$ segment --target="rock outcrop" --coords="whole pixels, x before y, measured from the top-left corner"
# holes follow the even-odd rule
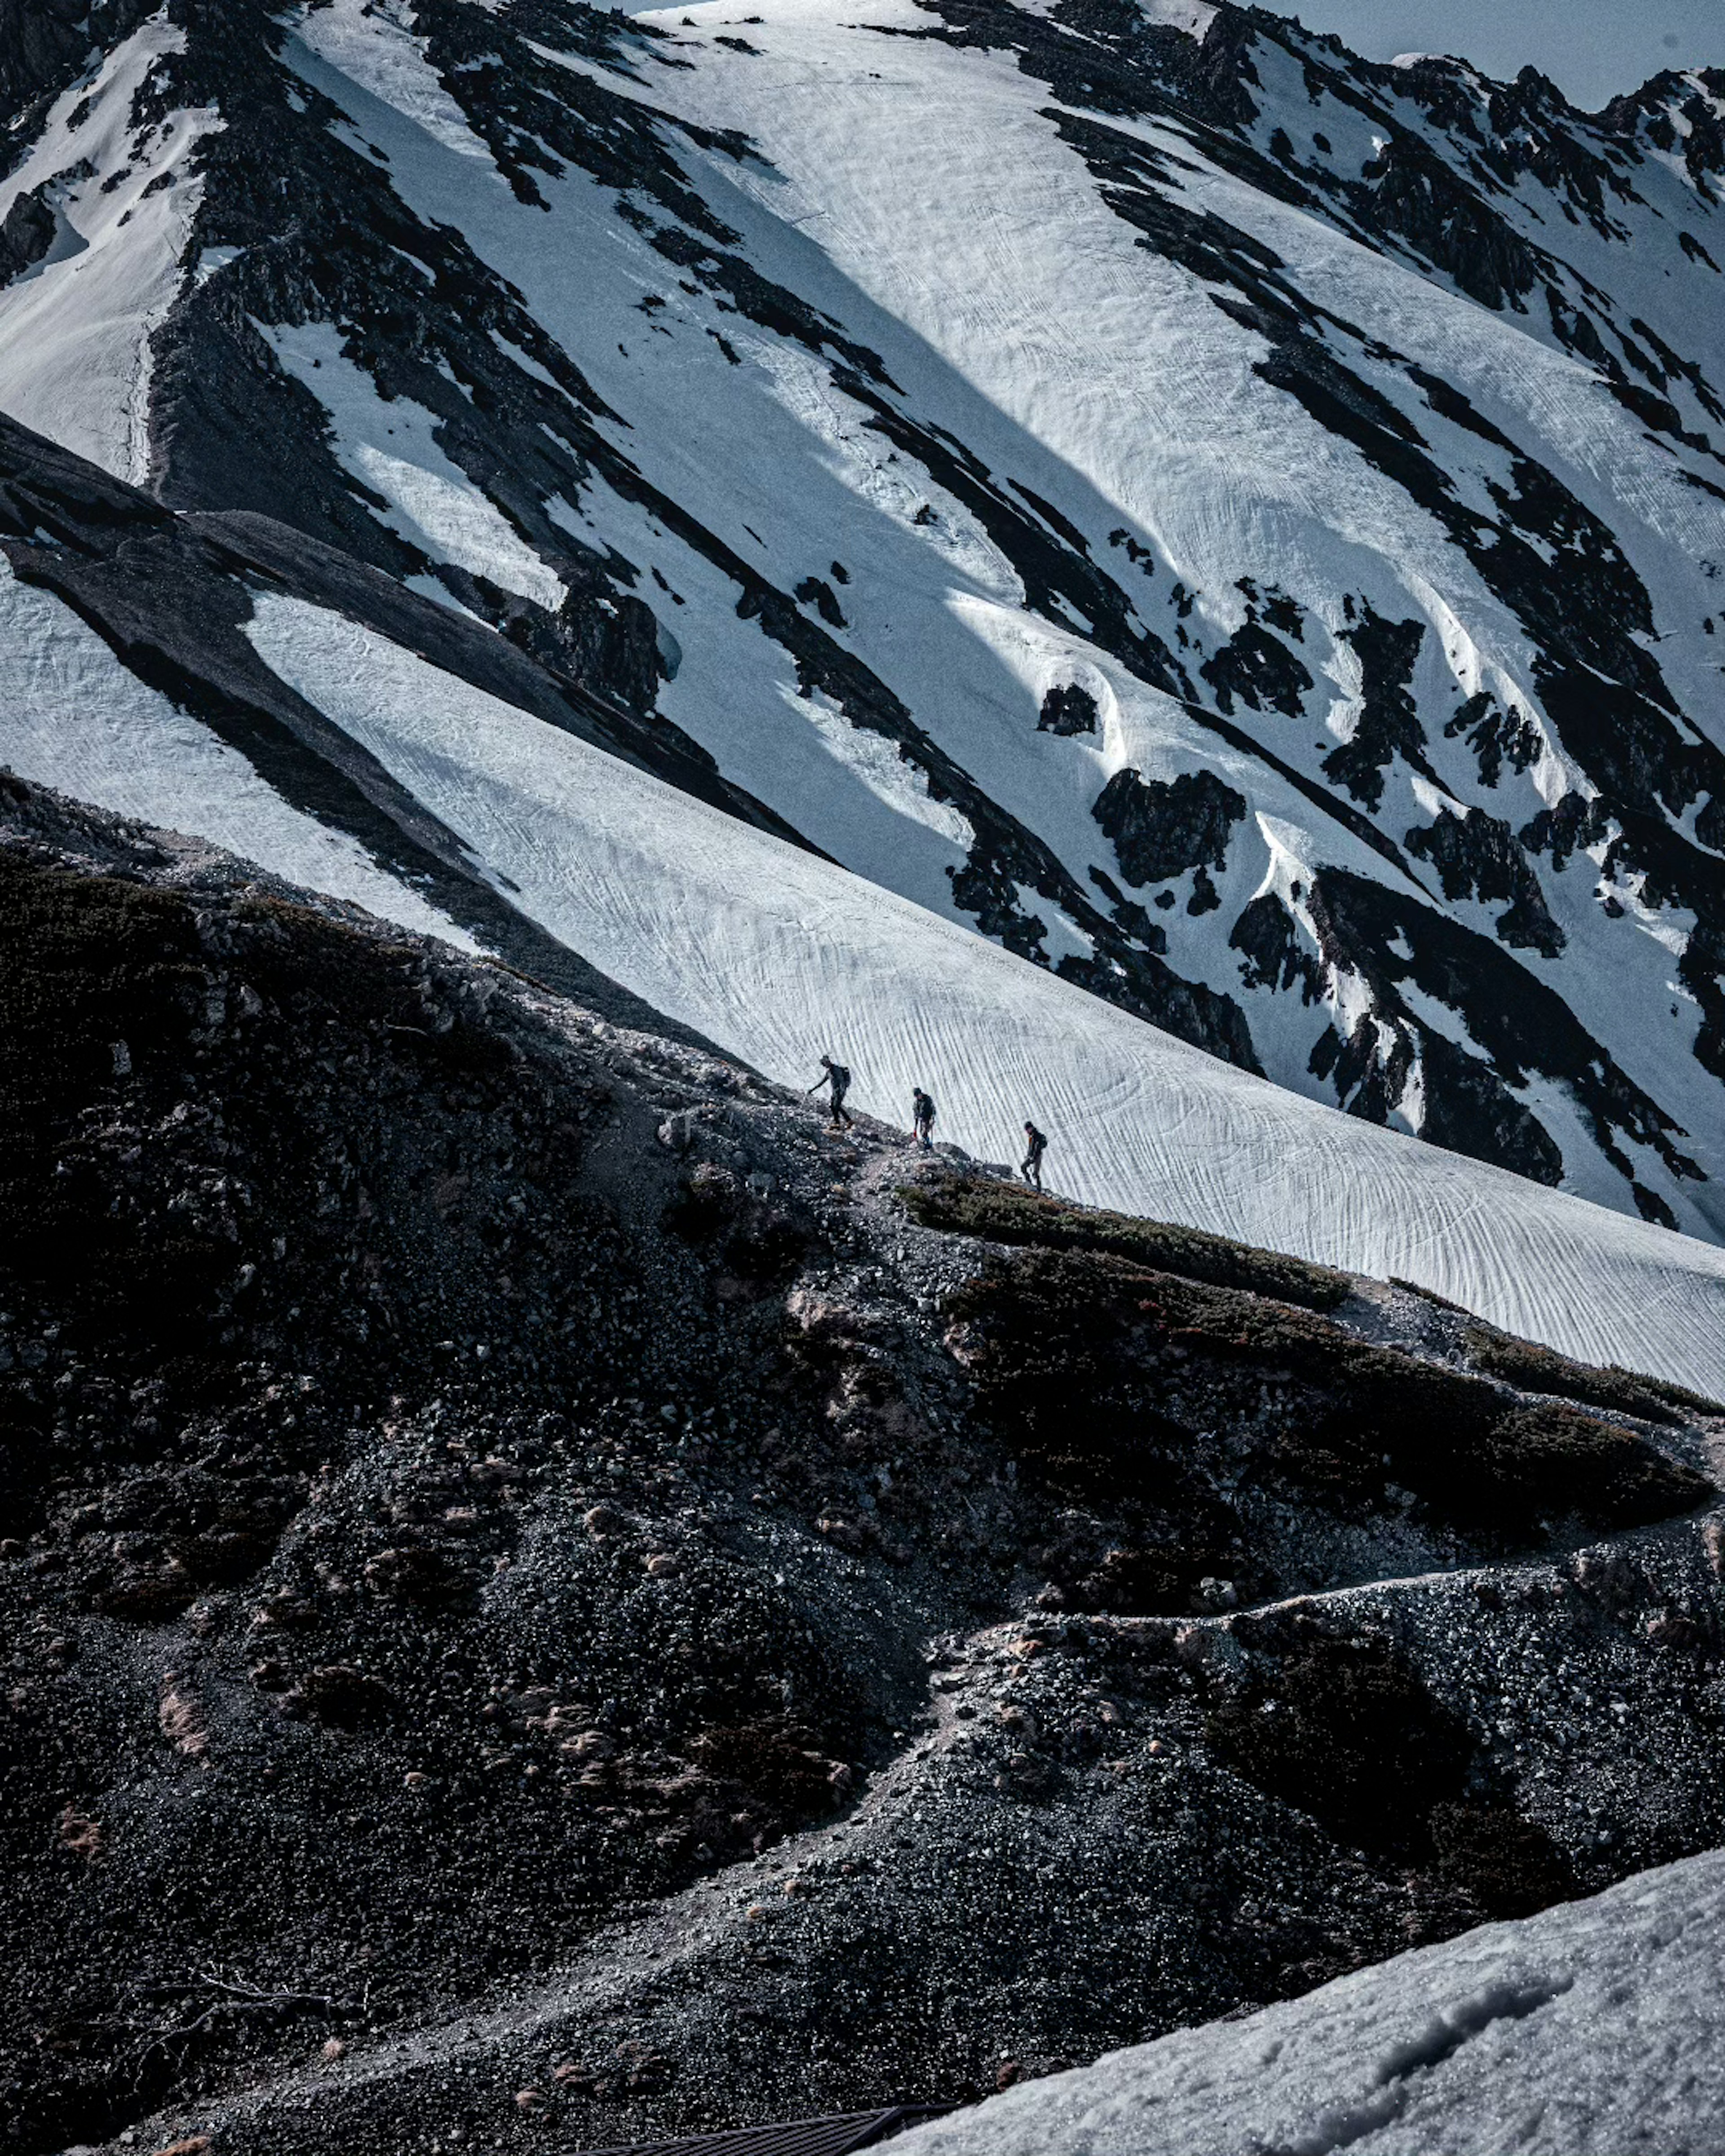
[[[0,874],[8,963],[0,989],[0,1419],[8,1502],[0,1578],[9,1656],[3,1750],[8,1989],[0,2087],[9,2144],[393,2151],[408,2138],[566,2146],[907,2098],[954,2100],[1312,1985],[1497,1915],[1524,1913],[1725,1838],[1717,1409],[1649,1376],[1570,1364],[1417,1294],[1195,1233],[1047,1200],[876,1124],[837,1138],[785,1093],[707,1050],[602,1019],[524,978],[290,889],[198,844],[121,823],[8,781]]]

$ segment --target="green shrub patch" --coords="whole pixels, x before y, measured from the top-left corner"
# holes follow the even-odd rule
[[[1499,1544],[1538,1543],[1553,1522],[1570,1517],[1600,1530],[1644,1523],[1694,1509],[1711,1496],[1711,1485],[1634,1435],[1559,1402],[1525,1402],[1486,1379],[1360,1341],[1322,1315],[1258,1296],[1153,1271],[1106,1252],[1037,1250],[1007,1262],[963,1287],[950,1302],[955,1348],[972,1372],[995,1430],[1055,1491],[1088,1499],[1105,1493],[1176,1511],[1210,1430],[1250,1428],[1253,1472],[1307,1491],[1343,1514],[1384,1504],[1391,1485],[1413,1493],[1430,1517]]]
[[[1541,1392],[1660,1424],[1679,1426],[1696,1414],[1725,1415],[1725,1405],[1671,1383],[1615,1366],[1594,1366],[1577,1362],[1553,1350],[1476,1324],[1464,1336],[1467,1353],[1475,1368],[1525,1391]]]
[[[1353,1286],[1347,1274],[1187,1227],[1076,1207],[1061,1200],[991,1179],[955,1175],[904,1188],[901,1194],[909,1213],[922,1225],[1009,1244],[1106,1253],[1185,1278],[1276,1298],[1316,1310],[1332,1309],[1345,1300]]]

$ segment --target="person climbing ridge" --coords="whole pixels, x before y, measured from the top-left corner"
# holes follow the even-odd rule
[[[913,1134],[923,1151],[932,1150],[932,1135],[937,1112],[933,1098],[919,1086],[913,1089]]]
[[[824,1055],[820,1058],[824,1074],[806,1091],[811,1095],[824,1086],[830,1086],[829,1127],[835,1130],[854,1127],[853,1120],[845,1109],[844,1102],[851,1082],[851,1074],[847,1068]]]
[[[1046,1137],[1028,1119],[1024,1126],[1027,1150],[1020,1171],[1025,1181],[1039,1192],[1042,1189],[1041,1162],[1048,1143]]]

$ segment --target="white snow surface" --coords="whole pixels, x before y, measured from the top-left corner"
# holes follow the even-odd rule
[[[1187,2030],[1105,2057],[1089,2067],[1022,2085],[974,2108],[912,2131],[893,2144],[903,2156],[1327,2156],[1346,2148],[1355,2156],[1712,2156],[1725,2143],[1725,1997],[1717,1979],[1725,1925],[1725,1852],[1714,1852],[1635,1877],[1604,1894],[1399,1957],[1247,2018]]]
[[[740,54],[716,0],[659,13],[677,61],[640,80],[567,58],[614,92],[751,138],[759,161],[674,144],[680,164],[752,262],[880,355],[907,410],[963,444],[1007,490],[1021,483],[1057,507],[1160,637],[1191,633],[1194,669],[1243,622],[1242,571],[1306,609],[1299,656],[1316,679],[1305,722],[1235,707],[1235,722],[1311,778],[1359,721],[1359,663],[1347,638],[1352,598],[1430,624],[1414,685],[1440,791],[1393,763],[1374,821],[1398,844],[1447,797],[1519,826],[1571,791],[1590,791],[1543,718],[1528,634],[1424,507],[1255,370],[1265,346],[1214,306],[1209,287],[1105,208],[1095,177],[1058,130],[1050,88],[1002,54],[875,33],[928,28],[908,0],[759,0]],[[393,187],[417,216],[459,230],[627,424],[599,423],[645,476],[786,590],[843,561],[841,635],[947,754],[1060,860],[1083,891],[1121,865],[1090,813],[1103,783],[1127,766],[1164,780],[1209,769],[1259,811],[1235,829],[1214,910],[1189,911],[1189,884],[1156,916],[1173,972],[1237,999],[1266,1068],[1295,1091],[1332,1098],[1310,1059],[1350,989],[1333,978],[1317,1003],[1243,978],[1233,924],[1285,864],[1263,819],[1298,828],[1300,874],[1341,867],[1394,885],[1396,872],[1267,767],[1228,748],[1091,641],[1091,624],[1034,609],[1012,565],[912,451],[891,449],[829,359],[698,294],[583,172],[537,175],[546,209],[519,202],[473,139],[398,8],[341,1],[306,17],[285,56],[388,156]],[[1497,315],[1243,182],[1172,122],[1114,118],[1110,126],[1176,160],[1161,191],[1256,236],[1324,305],[1454,382],[1611,524],[1661,606],[1661,658],[1703,727],[1720,702],[1705,564],[1725,559],[1725,512],[1532,315]],[[626,557],[681,655],[658,701],[735,780],[855,872],[952,919],[967,834],[870,737],[798,688],[788,654],[737,611],[736,584],[598,479],[547,513],[585,542]],[[1718,1083],[1692,1054],[1699,1014],[1671,964],[1692,922],[1605,891],[1592,858],[1538,873],[1568,946],[1561,958],[1516,953],[1674,1120],[1704,1183],[1636,1153],[1636,1168],[1686,1228],[1725,1236],[1725,1139]],[[552,572],[461,483],[425,425],[383,440],[351,367],[294,370],[328,408],[342,459],[391,499],[396,529],[467,567],[501,534],[517,591]],[[1503,454],[1431,410],[1405,376],[1349,351],[1349,361],[1418,425],[1471,503],[1509,477]],[[1563,1152],[1565,1189],[1628,1210],[1629,1187],[1564,1089],[1538,1081],[1519,1090]],[[1545,744],[1530,767],[1485,785],[1471,748],[1441,732],[1462,696],[1482,689],[1528,722]],[[1065,738],[1037,727],[1040,698],[1057,680],[1084,682],[1102,713],[1099,734]],[[1266,126],[1311,105],[1290,56],[1266,49]],[[1428,870],[1420,897],[1489,937],[1502,905],[1441,897]],[[1050,957],[1082,947],[1049,901],[1025,894]],[[1209,11],[1189,0],[1146,0],[1151,19],[1201,33]],[[1329,101],[1313,121],[1364,158],[1363,121]],[[1422,1015],[1474,1053],[1458,1012],[1433,1003]],[[1119,534],[1150,550],[1142,573],[1112,543]],[[1584,233],[1565,245],[1609,283]]]
[[[347,900],[416,932],[436,935],[470,949],[473,940],[441,912],[372,860],[354,840],[292,808],[236,751],[123,667],[95,632],[52,594],[23,585],[0,557],[0,762],[21,777],[123,815],[208,839],[295,883]]]
[[[556,611],[567,595],[557,576],[514,531],[502,514],[448,456],[438,442],[435,415],[407,398],[383,398],[372,376],[343,354],[341,335],[328,324],[271,326],[264,331],[283,368],[316,394],[327,410],[335,452],[343,465],[392,506],[385,521],[410,543]]]
[[[860,1107],[903,1126],[913,1084],[927,1085],[940,1104],[942,1135],[987,1159],[1010,1154],[1026,1116],[1050,1133],[1050,1185],[1082,1200],[1188,1224],[1352,1269],[1421,1281],[1506,1327],[1593,1361],[1620,1361],[1717,1393],[1725,1388],[1725,1252],[1338,1113],[1227,1065],[880,886],[744,824],[562,731],[452,678],[358,624],[296,599],[264,595],[248,632],[266,665],[362,745],[459,838],[526,915],[654,1005],[787,1083],[809,1085],[825,1051],[851,1066]]]
[[[191,169],[198,141],[223,123],[204,110],[175,111],[159,126],[133,131],[133,101],[160,61],[183,46],[183,34],[162,13],[147,23],[56,101],[28,153],[0,182],[0,217],[22,194],[48,183],[61,230],[47,258],[0,290],[0,409],[120,476],[141,484],[148,475],[147,406],[150,334],[173,303],[185,279],[181,258],[203,184]]]
[[[413,8],[403,0],[332,0],[326,7],[301,9],[295,27],[308,48],[357,83],[380,102],[389,106],[445,151],[490,163],[489,153],[424,57],[424,41],[412,28]]]
[[[468,839],[512,901],[648,998],[788,1079],[826,1046],[855,1065],[865,1101],[896,1116],[911,1081],[934,1087],[948,1129],[983,1154],[1007,1154],[1026,1112],[1054,1131],[1055,1179],[1071,1192],[1429,1284],[1535,1337],[1720,1387],[1720,1256],[1632,1218],[1628,1183],[1563,1086],[1541,1076],[1512,1087],[1562,1149],[1566,1199],[1321,1110],[1312,1053],[1330,1027],[1369,1021],[1370,986],[1337,963],[1313,994],[1247,977],[1230,934],[1255,894],[1277,894],[1311,950],[1314,871],[1343,869],[1409,895],[1400,873],[1276,771],[1132,675],[1066,599],[1038,599],[975,515],[909,447],[893,449],[831,355],[761,326],[685,277],[579,168],[539,172],[543,207],[518,198],[433,64],[411,0],[339,0],[291,15],[284,54],[417,218],[454,230],[590,381],[604,408],[593,422],[645,479],[783,591],[828,577],[844,615],[834,629],[947,756],[1089,891],[1123,865],[1091,814],[1102,786],[1126,767],[1161,782],[1208,773],[1247,798],[1206,909],[1188,870],[1143,898],[1177,975],[1236,998],[1277,1095],[999,950],[954,899],[971,826],[893,747],[805,685],[722,568],[599,475],[542,503],[552,525],[630,563],[677,663],[659,708],[850,875],[723,819],[326,617],[263,607],[259,646]],[[1304,720],[1235,706],[1237,730],[1309,780],[1362,720],[1353,599],[1429,625],[1414,680],[1433,779],[1393,762],[1373,820],[1395,845],[1454,803],[1518,825],[1589,783],[1545,719],[1528,632],[1416,501],[1255,370],[1265,349],[1173,255],[1143,246],[1060,129],[1058,96],[1012,54],[877,33],[929,28],[909,0],[757,0],[741,52],[714,0],[662,12],[668,44],[626,71],[565,54],[570,80],[751,137],[762,154],[743,161],[665,130],[681,169],[752,264],[880,356],[903,411],[963,446],[1004,494],[1047,503],[1193,673],[1245,619],[1240,577],[1299,603],[1298,655],[1315,681]],[[1499,315],[1247,182],[1178,121],[1113,117],[1114,133],[1173,160],[1147,187],[1253,234],[1322,306],[1454,383],[1610,524],[1657,602],[1661,660],[1697,727],[1725,742],[1712,584],[1725,558],[1725,511],[1532,313]],[[116,471],[146,476],[149,330],[189,279],[223,275],[233,248],[187,246],[202,112],[134,131],[134,95],[182,34],[158,15],[66,92],[0,192],[46,184],[60,228],[49,259],[0,293],[0,407]],[[1626,1135],[1616,1150],[1686,1226],[1725,1238],[1725,1119],[1718,1082],[1692,1055],[1701,1013],[1676,968],[1694,917],[1606,863],[1604,844],[1537,870],[1566,952],[1516,954],[1671,1118],[1707,1182],[1681,1176]],[[102,711],[37,699],[0,724],[53,783],[215,837],[292,874],[395,915],[419,901],[348,844],[272,800],[241,758],[134,683],[90,639]],[[456,465],[432,410],[379,393],[351,323],[261,323],[283,365],[323,403],[336,454],[413,545],[552,608],[565,588],[523,534],[518,490]],[[1725,283],[1683,261],[1677,233],[1712,228],[1676,165],[1631,253],[1520,183],[1513,214],[1572,265],[1688,344],[1725,336]],[[1342,341],[1348,363],[1419,426],[1462,496],[1482,513],[1511,473],[1503,449],[1444,418],[1397,368]],[[1260,46],[1263,115],[1352,172],[1371,154],[1371,119],[1328,94],[1315,104],[1293,55]],[[1443,721],[1476,690],[1527,722],[1538,753],[1491,785]],[[1016,895],[1050,959],[1091,950],[1082,923],[1020,882]],[[1038,726],[1041,699],[1070,684],[1094,700],[1097,731],[1067,737]],[[1420,901],[1490,936],[1500,901],[1442,897],[1420,865]],[[1204,0],[1140,0],[1147,20],[1202,34]],[[1409,984],[1407,1007],[1471,1051],[1463,1016]],[[1412,1131],[1428,1113],[1419,1068],[1390,1112]],[[47,672],[70,649],[58,613]]]

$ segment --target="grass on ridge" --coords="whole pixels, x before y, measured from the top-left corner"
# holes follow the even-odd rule
[[[1106,1254],[1211,1286],[1240,1290],[1317,1310],[1333,1309],[1347,1298],[1353,1284],[1348,1275],[1321,1265],[1184,1226],[1087,1209],[996,1180],[956,1174],[902,1188],[899,1194],[911,1217],[923,1226],[1007,1244]]]
[[[1673,1383],[1614,1365],[1599,1366],[1581,1363],[1543,1347],[1476,1323],[1465,1334],[1465,1347],[1474,1368],[1525,1391],[1550,1394],[1668,1425],[1683,1424],[1697,1414],[1725,1415],[1725,1405]]]

